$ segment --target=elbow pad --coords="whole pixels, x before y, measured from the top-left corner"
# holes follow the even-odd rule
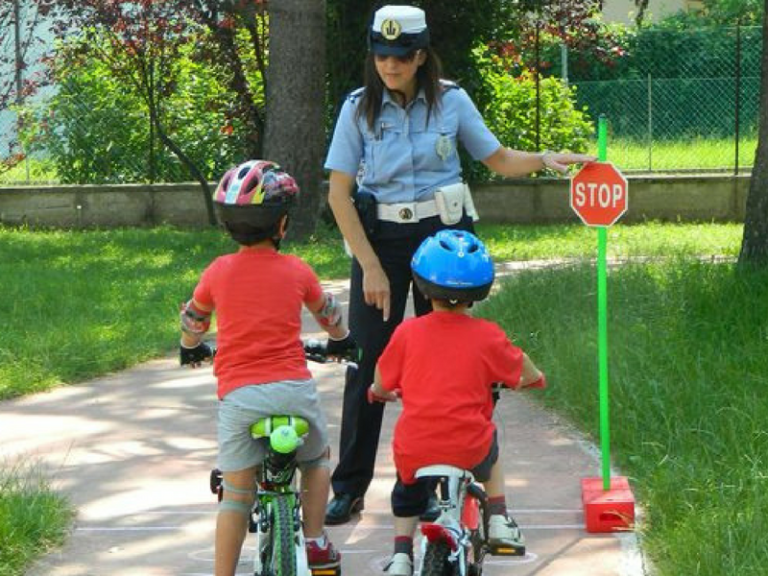
[[[189,300],[186,304],[182,305],[180,316],[181,326],[181,330],[186,333],[194,335],[201,335],[208,331],[210,327],[210,321],[211,313],[203,311],[194,305],[193,300]]]
[[[339,325],[342,320],[342,312],[341,307],[337,299],[331,293],[327,292],[324,295],[325,301],[323,306],[315,315],[321,326],[326,327],[334,327]]]

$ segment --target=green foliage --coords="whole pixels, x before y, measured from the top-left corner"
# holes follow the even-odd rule
[[[152,181],[184,181],[192,178],[175,156],[163,146],[150,127],[149,112],[143,97],[125,77],[114,73],[108,59],[100,56],[103,52],[86,50],[82,44],[72,43],[59,48],[57,69],[58,92],[45,107],[35,111],[37,136],[35,146],[51,156],[61,183],[118,183]],[[163,122],[168,134],[208,178],[215,180],[233,163],[241,159],[245,134],[240,120],[232,116],[233,99],[223,88],[216,75],[216,69],[203,64],[195,53],[196,47],[192,43],[181,50],[182,57],[175,62],[173,91],[165,94],[162,102]]]
[[[73,515],[73,511],[68,501],[51,490],[49,485],[40,472],[29,466],[9,466],[5,464],[0,467],[0,573],[6,576],[22,576],[32,560],[53,547],[61,544]]]
[[[478,105],[488,126],[506,147],[523,150],[537,150],[537,135],[536,116],[537,105],[535,76],[526,71],[514,77],[510,72],[509,61],[494,54],[482,46],[475,49],[472,53],[483,80],[482,97],[478,99]],[[574,105],[574,90],[568,87],[557,78],[541,78],[539,88],[539,149],[568,150],[575,152],[586,152],[594,133],[594,126],[585,112]],[[477,162],[465,165],[465,175],[472,180],[488,179],[488,170]]]

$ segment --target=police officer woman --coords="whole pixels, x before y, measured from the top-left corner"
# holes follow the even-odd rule
[[[471,156],[495,172],[506,177],[523,176],[546,167],[565,172],[570,164],[594,160],[588,156],[575,154],[531,153],[508,149],[490,132],[467,93],[455,84],[441,79],[439,61],[431,46],[424,12],[416,7],[388,5],[376,10],[369,33],[369,51],[365,64],[365,86],[352,92],[345,100],[339,115],[325,166],[330,172],[329,203],[352,256],[349,314],[351,332],[362,353],[357,373],[349,372],[344,394],[339,461],[331,479],[334,495],[326,511],[326,524],[339,524],[348,521],[352,513],[363,509],[363,497],[372,479],[384,405],[367,403],[366,395],[378,359],[396,326],[402,321],[408,295],[412,290],[416,315],[430,312],[430,304],[412,283],[410,260],[423,239],[446,227],[470,230],[476,216],[468,189],[462,181],[457,142],[461,143]],[[353,203],[352,194],[356,183],[358,188]]]

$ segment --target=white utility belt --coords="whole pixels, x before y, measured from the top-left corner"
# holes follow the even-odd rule
[[[397,223],[415,223],[421,220],[439,215],[445,225],[454,225],[460,221],[465,211],[475,221],[479,219],[473,203],[469,187],[466,183],[461,182],[435,190],[433,199],[418,202],[382,203],[377,203],[377,216],[379,220]]]

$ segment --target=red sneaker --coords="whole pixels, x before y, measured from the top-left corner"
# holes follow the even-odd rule
[[[307,542],[306,547],[308,562],[310,569],[336,568],[340,566],[340,562],[341,554],[337,551],[332,543],[328,540],[326,546],[322,548],[315,542]]]

